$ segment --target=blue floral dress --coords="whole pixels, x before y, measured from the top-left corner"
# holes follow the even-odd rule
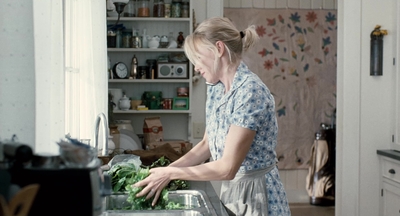
[[[276,165],[277,161],[275,149],[277,142],[278,127],[275,112],[275,104],[274,99],[268,88],[257,75],[250,71],[242,61],[237,69],[231,89],[225,94],[225,87],[221,82],[207,87],[206,118],[206,127],[210,151],[214,160],[220,159],[223,154],[225,143],[225,138],[228,133],[230,125],[234,125],[257,131],[249,151],[237,173],[242,174],[250,173],[259,170],[269,168],[270,171],[265,174],[266,192],[268,203],[268,215],[286,216],[290,215],[290,211],[284,188],[280,179],[279,173]],[[261,214],[267,215],[265,212]]]

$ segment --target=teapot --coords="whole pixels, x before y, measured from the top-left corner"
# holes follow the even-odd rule
[[[148,44],[149,48],[155,49],[159,47],[160,41],[160,37],[156,35],[157,36],[150,37],[150,36],[146,39],[148,39]]]
[[[128,97],[127,98],[125,94],[119,101],[119,107],[120,109],[125,111],[128,110],[129,110],[131,102],[130,101]]]

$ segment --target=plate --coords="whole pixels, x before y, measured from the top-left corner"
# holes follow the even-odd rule
[[[142,148],[141,142],[139,138],[133,131],[125,129],[120,129],[119,132],[120,130],[120,134],[124,134],[127,135],[134,140],[137,145],[138,143],[139,149],[143,149]]]
[[[140,149],[138,144],[129,136],[125,134],[120,133],[120,148],[124,150],[136,150]]]

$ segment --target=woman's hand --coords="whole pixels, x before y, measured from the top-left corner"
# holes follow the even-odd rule
[[[152,201],[152,206],[154,206],[159,198],[163,189],[166,187],[171,180],[169,176],[168,169],[168,167],[160,167],[156,168],[150,169],[150,175],[142,181],[138,182],[133,185],[135,187],[143,187],[142,191],[135,196],[139,197],[143,196],[147,194],[146,199],[148,199],[154,196],[153,203]]]

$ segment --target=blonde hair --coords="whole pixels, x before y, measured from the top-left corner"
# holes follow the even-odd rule
[[[201,23],[195,30],[192,34],[186,37],[184,46],[184,50],[186,55],[193,64],[196,65],[196,61],[199,57],[196,55],[198,46],[205,47],[211,50],[216,55],[218,51],[216,45],[216,41],[222,41],[224,44],[229,56],[230,63],[238,63],[241,59],[242,53],[250,48],[255,45],[259,38],[254,25],[252,25],[241,31],[237,30],[233,23],[227,18],[221,17],[214,17],[206,20]],[[214,65],[214,69],[218,68],[219,64],[219,58],[217,58]]]

